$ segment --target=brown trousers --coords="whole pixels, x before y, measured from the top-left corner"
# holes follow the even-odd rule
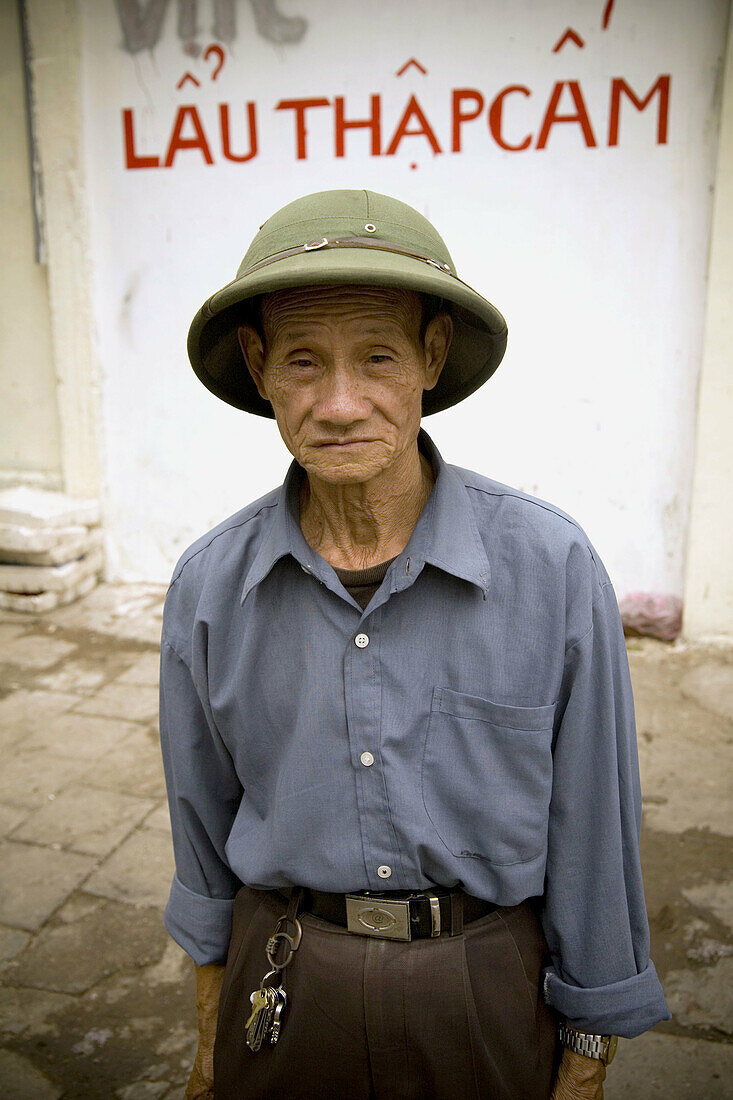
[[[244,1024],[251,1010],[249,997],[268,969],[264,945],[286,907],[278,894],[243,887],[237,895],[231,942],[220,1003],[214,1062],[215,1100],[276,1100],[280,1097],[311,1100],[549,1100],[558,1057],[555,1021],[540,994],[540,970],[547,961],[547,946],[533,906],[529,902],[495,911],[467,925],[461,935],[403,942],[360,936],[312,915],[302,912],[303,941],[284,975],[288,1000],[279,1041],[254,1053],[246,1046]]]

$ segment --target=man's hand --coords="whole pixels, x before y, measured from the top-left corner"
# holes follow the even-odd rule
[[[223,965],[210,964],[196,967],[197,1002],[199,1042],[197,1054],[183,1100],[214,1100],[213,1084],[214,1080],[213,1065],[214,1044],[216,1033],[219,999],[225,970]]]
[[[551,1100],[603,1100],[603,1084],[606,1074],[606,1066],[598,1059],[594,1059],[577,1053],[565,1047],[553,1090]]]

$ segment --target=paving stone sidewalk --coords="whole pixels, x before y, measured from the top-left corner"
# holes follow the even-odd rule
[[[78,604],[41,616],[0,615],[0,937],[0,1099],[13,1100],[170,1100],[181,1097],[195,1050],[195,1015],[192,964],[166,934],[161,919],[173,866],[157,728],[158,652],[163,588],[148,585],[102,586]],[[675,1018],[632,1042],[622,1042],[606,1082],[606,1099],[698,1100],[733,1098],[733,860],[730,747],[733,742],[733,649],[629,641],[637,709],[644,798],[643,858],[654,956]]]

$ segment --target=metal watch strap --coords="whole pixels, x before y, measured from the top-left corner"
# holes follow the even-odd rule
[[[600,1060],[605,1065],[610,1064],[616,1050],[618,1036],[584,1032],[575,1029],[561,1021],[558,1028],[559,1037],[562,1044],[577,1053],[588,1057]]]

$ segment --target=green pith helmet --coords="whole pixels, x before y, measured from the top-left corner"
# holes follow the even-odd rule
[[[436,387],[423,393],[423,414],[430,414],[452,406],[472,393],[494,373],[504,355],[507,337],[506,322],[495,307],[456,276],[454,263],[441,237],[427,219],[402,201],[369,191],[337,190],[309,194],[283,207],[265,222],[251,243],[234,280],[212,296],[196,314],[188,334],[188,354],[196,375],[211,392],[232,406],[273,419],[271,404],[259,395],[245,363],[237,338],[237,327],[243,323],[243,303],[257,296],[292,287],[347,285],[372,285],[406,289],[440,297],[450,304],[455,329],[448,357]]]

